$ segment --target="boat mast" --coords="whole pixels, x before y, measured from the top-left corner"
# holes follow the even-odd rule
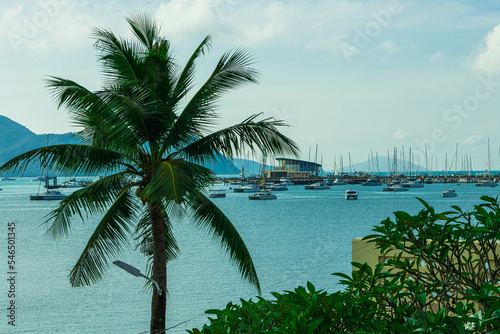
[[[447,154],[445,154],[445,179],[447,176],[447,167],[448,169],[447,164]]]
[[[490,147],[489,136],[488,138],[488,162],[487,171],[487,175],[490,175],[491,169],[491,160],[490,151]]]
[[[350,152],[348,152],[349,161],[350,173],[351,175],[352,173],[352,168],[353,170],[352,162],[350,154]]]

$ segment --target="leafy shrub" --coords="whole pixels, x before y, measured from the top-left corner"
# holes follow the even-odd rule
[[[341,278],[344,289],[333,293],[316,289],[311,283],[284,293],[273,293],[274,300],[259,299],[241,300],[241,305],[230,303],[222,310],[210,310],[206,312],[215,316],[201,329],[187,331],[192,334],[243,333],[449,333],[500,333],[500,254],[495,251],[500,237],[500,207],[497,199],[483,196],[483,203],[475,206],[471,212],[465,212],[455,205],[452,211],[438,213],[424,201],[419,199],[425,208],[415,216],[399,211],[394,213],[395,220],[387,219],[373,229],[375,233],[364,238],[376,244],[382,255],[393,254],[387,261],[373,266],[353,262],[352,276],[339,273],[333,274]]]

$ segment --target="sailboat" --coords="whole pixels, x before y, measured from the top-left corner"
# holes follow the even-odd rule
[[[271,192],[270,188],[266,188],[266,157],[265,154],[263,158],[262,171],[262,181],[263,189],[256,193],[248,195],[249,200],[270,200],[277,199],[277,196]]]
[[[39,193],[36,195],[32,195],[30,196],[30,200],[59,200],[64,199],[67,195],[64,194],[57,190],[54,190],[54,187],[57,187],[57,184],[56,177],[47,177],[49,176],[45,177],[45,188],[47,189],[45,192]],[[54,183],[53,185],[49,185],[50,179],[54,179]]]
[[[57,177],[49,177],[48,172],[44,179],[46,191],[41,193],[39,192],[38,191],[37,195],[32,195],[30,196],[30,200],[59,200],[64,199],[67,195],[64,194],[57,190],[53,190],[59,188],[57,184]],[[47,147],[49,143],[49,135],[47,135]],[[51,178],[53,180],[53,184],[51,186],[50,183]]]
[[[498,186],[498,183],[490,180],[479,180],[476,184],[476,186],[485,187],[494,187]],[[490,174],[491,170],[491,161],[490,150],[489,137],[488,140],[488,160],[487,171],[486,175],[488,176],[492,175]]]

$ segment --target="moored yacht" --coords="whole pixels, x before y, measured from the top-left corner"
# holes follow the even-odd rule
[[[209,191],[209,197],[212,198],[225,198],[226,196],[226,190],[224,189],[213,189]]]
[[[233,192],[238,193],[254,193],[259,191],[260,190],[258,186],[254,184],[253,185],[249,185],[237,187],[233,189]]]
[[[362,183],[362,186],[378,186],[382,185],[382,183],[375,179],[368,179],[366,182]]]
[[[63,194],[59,191],[55,190],[47,190],[47,191],[40,194],[30,196],[30,200],[59,200],[63,199],[68,195]]]
[[[457,195],[455,191],[456,190],[451,189],[447,189],[447,190],[442,191],[442,197],[457,197]]]
[[[286,178],[281,178],[279,181],[279,183],[285,186],[286,186],[295,185],[293,184],[295,183],[290,180]]]
[[[345,182],[341,179],[337,178],[333,181],[333,185],[345,185]]]
[[[329,186],[324,183],[320,182],[318,182],[308,185],[305,186],[305,189],[314,190],[321,190],[330,189],[330,186]]]
[[[498,183],[492,181],[486,180],[479,180],[476,184],[476,186],[483,187],[494,187],[498,186]]]
[[[274,191],[287,191],[288,189],[284,184],[280,183],[275,183],[277,184],[274,184],[269,187],[268,188]]]
[[[277,199],[277,196],[274,194],[268,189],[262,189],[262,190],[254,194],[249,195],[248,198],[251,200],[270,200]]]
[[[423,188],[424,186],[424,185],[421,180],[416,180],[414,181],[410,181],[409,186],[411,188]]]

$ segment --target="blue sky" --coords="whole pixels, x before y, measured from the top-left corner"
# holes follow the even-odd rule
[[[27,0],[23,1],[4,1],[0,7],[0,38],[2,67],[0,113],[24,125],[36,133],[62,133],[77,130],[71,125],[66,109],[58,110],[43,81],[47,76],[54,75],[72,79],[93,90],[98,90],[103,83],[90,36],[91,27],[106,27],[123,36],[130,36],[124,17],[137,10],[153,13],[162,25],[162,34],[174,44],[179,61],[183,62],[206,34],[214,35],[212,53],[199,63],[199,83],[203,80],[224,51],[245,46],[254,52],[257,62],[255,66],[262,74],[259,85],[247,86],[229,94],[220,104],[220,127],[231,125],[255,113],[287,120],[291,126],[283,131],[300,144],[304,159],[313,159],[318,145],[318,160],[329,170],[333,169],[334,158],[347,160],[349,153],[355,163],[365,161],[370,153],[386,156],[396,147],[407,154],[411,146],[415,161],[424,166],[425,147],[429,161],[437,162],[439,171],[443,169],[446,154],[450,163],[458,144],[459,162],[466,155],[472,159],[473,169],[485,169],[487,162],[487,139],[490,138],[492,168],[500,169],[500,138],[498,134],[500,103],[500,6],[496,1],[272,1],[216,0],[128,1]]]

